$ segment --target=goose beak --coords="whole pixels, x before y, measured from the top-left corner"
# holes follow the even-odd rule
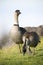
[[[21,15],[21,12],[20,13]]]

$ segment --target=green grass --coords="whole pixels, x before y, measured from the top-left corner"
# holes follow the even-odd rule
[[[37,47],[35,49],[35,55],[24,54],[26,55],[24,56],[22,56],[24,55],[19,53],[19,49],[17,45],[12,45],[11,47],[2,49],[1,51],[0,49],[0,65],[43,65],[43,37],[41,37],[41,43],[39,43]]]

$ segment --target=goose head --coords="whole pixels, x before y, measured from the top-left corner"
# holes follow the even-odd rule
[[[20,10],[15,10],[15,12],[17,15],[18,16],[21,14]]]

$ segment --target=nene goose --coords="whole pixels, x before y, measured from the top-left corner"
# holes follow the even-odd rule
[[[23,49],[23,50],[27,48],[26,46],[28,46],[28,49],[29,53],[32,53],[31,49],[30,48],[30,47],[34,47],[35,48],[38,44],[40,41],[39,35],[35,32],[25,32],[22,39],[23,39],[23,42],[25,46]],[[25,52],[24,50],[23,53]]]
[[[17,44],[19,44],[19,48],[21,53],[20,44],[22,44],[23,43],[22,38],[23,34],[27,31],[23,28],[21,27],[19,27],[19,23],[18,18],[21,13],[20,10],[15,10],[14,16],[15,20],[13,25],[10,31],[10,36],[13,41]]]

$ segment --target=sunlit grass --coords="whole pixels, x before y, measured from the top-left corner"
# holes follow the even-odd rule
[[[35,49],[35,55],[24,54],[26,55],[24,57],[22,53],[21,55],[19,51],[18,45],[16,45],[16,44],[11,46],[8,48],[4,48],[1,50],[0,51],[0,65],[43,65],[43,37],[41,37],[41,43],[39,43],[37,47]]]

